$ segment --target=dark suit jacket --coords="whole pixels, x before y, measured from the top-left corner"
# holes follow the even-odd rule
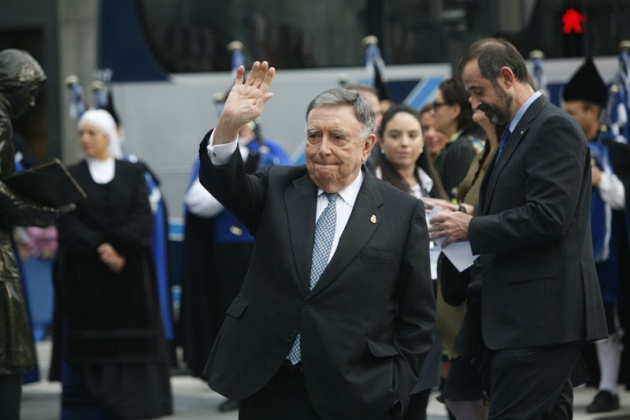
[[[474,254],[481,254],[482,276],[482,331],[486,346],[491,349],[529,347],[605,338],[607,333],[599,286],[594,265],[590,225],[590,204],[591,184],[589,147],[582,131],[575,121],[541,96],[532,103],[509,138],[499,159],[492,162],[482,182],[478,214],[470,221],[469,236]]]
[[[252,176],[244,173],[240,153],[235,152],[228,164],[218,167],[212,165],[207,152],[208,134],[200,146],[200,181],[220,202],[243,222],[256,239],[252,260],[241,291],[227,311],[226,319],[209,356],[205,372],[210,388],[230,398],[241,399],[249,397],[265,385],[285,361],[297,334],[301,334],[302,365],[309,397],[322,418],[383,418],[388,409],[407,400],[426,355],[431,347],[435,310],[430,274],[428,236],[422,202],[376,179],[367,172],[349,220],[335,253],[314,289],[309,292],[309,280],[315,225],[317,189],[304,167],[267,167]]]

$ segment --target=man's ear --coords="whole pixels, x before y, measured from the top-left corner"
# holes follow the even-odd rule
[[[506,66],[504,66],[499,70],[499,74],[498,78],[499,82],[504,88],[508,88],[512,86],[514,84],[515,78],[512,69]]]
[[[376,136],[375,134],[371,134],[365,139],[364,143],[363,156],[363,163],[365,163],[370,154],[372,149],[375,145],[376,141]]]

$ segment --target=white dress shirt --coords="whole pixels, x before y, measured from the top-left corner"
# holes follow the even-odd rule
[[[219,214],[224,208],[200,183],[198,176],[184,195],[184,202],[187,206],[190,212],[200,217],[211,218]],[[243,161],[246,161],[249,155],[249,150],[246,145],[239,144],[239,148]]]

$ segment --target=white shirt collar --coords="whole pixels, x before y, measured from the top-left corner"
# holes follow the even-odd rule
[[[353,207],[355,203],[363,181],[365,177],[365,175],[362,170],[360,170],[358,176],[347,186],[339,192],[340,197],[349,205]],[[323,190],[318,188],[318,197],[325,192]]]
[[[101,184],[105,184],[110,182],[114,178],[115,172],[115,162],[114,158],[110,157],[104,160],[99,160],[90,158],[86,158],[87,163],[90,174],[95,183]]]
[[[509,126],[510,132],[513,133],[517,125],[520,121],[522,117],[527,110],[530,106],[537,98],[541,96],[541,92],[537,91],[521,106],[510,123]]]

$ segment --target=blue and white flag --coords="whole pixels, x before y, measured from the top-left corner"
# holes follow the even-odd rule
[[[110,84],[112,75],[112,69],[99,69],[95,71],[94,80],[91,85],[92,90],[94,95],[94,106],[98,109],[108,109],[108,92],[110,88]]]
[[[94,97],[94,106],[98,109],[103,109],[107,108],[108,102],[107,98],[107,94],[105,88],[102,84],[97,83],[93,83],[92,86]]]
[[[70,76],[66,81],[66,83],[71,92],[69,114],[70,118],[77,120],[88,110],[89,106],[86,100],[85,100],[83,88],[79,83],[77,76]]]

